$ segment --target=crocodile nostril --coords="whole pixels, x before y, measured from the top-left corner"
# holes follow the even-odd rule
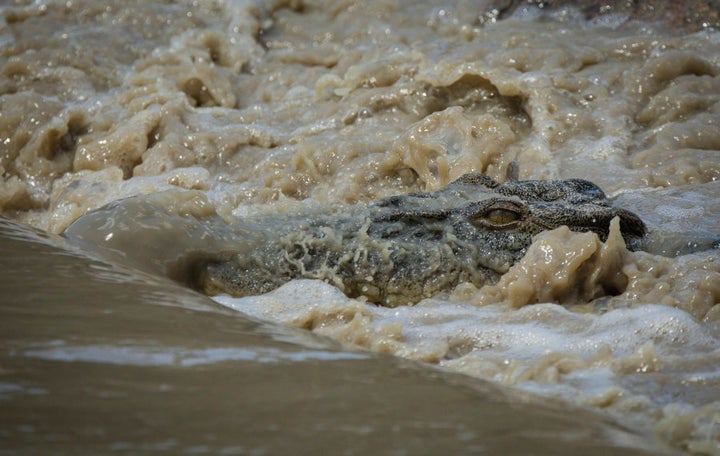
[[[630,249],[635,250],[638,246],[640,239],[644,237],[647,231],[645,224],[642,221],[636,214],[627,210],[617,208],[619,209],[615,209],[614,214],[620,217],[620,230]]]
[[[586,202],[601,202],[606,200],[606,195],[597,185],[589,181],[582,179],[570,179],[564,182],[571,189],[568,192],[568,202],[576,204],[580,204]]]

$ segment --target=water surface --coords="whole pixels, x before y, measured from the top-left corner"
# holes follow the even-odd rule
[[[365,451],[529,452],[641,451],[659,446],[693,454],[720,454],[720,207],[720,34],[707,24],[677,28],[623,8],[588,19],[582,9],[563,6],[546,13],[524,6],[497,16],[485,14],[490,2],[269,2],[21,1],[0,4],[0,209],[3,215],[1,385],[3,446],[21,452],[125,451],[284,453],[299,447]],[[478,170],[501,182],[515,160],[522,179],[585,178],[599,184],[617,205],[637,213],[650,229],[642,252],[629,252],[616,232],[605,243],[588,234],[560,229],[538,235],[525,257],[495,283],[479,288],[465,285],[412,306],[388,309],[347,297],[322,281],[295,281],[258,297],[208,299],[188,289],[193,263],[241,242],[236,232],[221,229],[257,215],[324,210],[412,191],[436,190],[464,173]],[[271,230],[242,234],[249,249]]]

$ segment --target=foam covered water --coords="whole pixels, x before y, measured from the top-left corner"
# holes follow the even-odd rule
[[[567,6],[546,13],[526,4],[512,10],[481,0],[449,5],[441,1],[396,2],[244,1],[205,0],[172,2],[74,0],[38,2],[21,0],[0,6],[0,210],[4,216],[65,237],[82,248],[143,271],[191,284],[191,262],[220,252],[252,247],[274,232],[270,226],[233,234],[221,224],[240,226],[248,215],[269,214],[280,221],[287,212],[369,203],[390,195],[437,189],[471,170],[504,182],[509,164],[518,161],[521,179],[583,178],[595,182],[621,207],[637,213],[650,229],[640,252],[629,252],[615,229],[604,243],[591,234],[560,229],[538,235],[526,255],[494,284],[478,288],[465,284],[412,307],[386,309],[348,298],[327,284],[296,280],[269,294],[240,300],[217,298],[224,304],[245,313],[329,336],[349,345],[430,363],[445,369],[512,386],[518,395],[527,391],[606,411],[637,428],[650,429],[676,448],[699,454],[720,454],[719,396],[720,240],[720,36],[711,2],[614,2],[612,14]],[[34,360],[67,359],[69,364],[115,358],[138,364],[148,352],[90,343],[72,349],[40,347]],[[160,363],[195,359],[195,353],[159,351]],[[162,304],[183,301],[171,293],[154,296]],[[56,275],[72,282],[71,271],[57,266]],[[113,271],[102,269],[109,284],[119,279]]]
[[[556,304],[539,304],[514,310],[498,305],[478,307],[466,302],[426,300],[413,307],[383,308],[349,299],[336,289],[320,281],[295,281],[261,297],[235,298],[220,295],[214,298],[217,302],[246,314],[303,328],[340,340],[347,344],[430,363],[476,377],[489,379],[527,391],[603,408],[640,426],[647,426],[669,438],[677,438],[679,433],[693,432],[699,436],[684,435],[693,445],[714,451],[720,434],[717,422],[720,408],[720,327],[701,323],[680,309],[650,304],[638,307],[611,310],[601,314],[579,313]]]

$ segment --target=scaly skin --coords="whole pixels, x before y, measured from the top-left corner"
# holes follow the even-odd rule
[[[439,191],[388,197],[370,206],[356,205],[343,214],[298,215],[287,219],[261,222],[273,230],[272,238],[251,251],[236,255],[226,261],[206,264],[199,277],[199,287],[209,294],[227,293],[236,297],[268,292],[294,278],[311,278],[324,280],[338,287],[350,297],[366,296],[369,301],[388,306],[411,304],[465,282],[479,286],[494,281],[525,253],[535,234],[564,225],[575,231],[593,231],[603,240],[607,237],[610,220],[620,216],[621,231],[630,249],[637,247],[645,232],[645,225],[634,213],[611,207],[604,193],[594,183],[577,179],[558,181],[511,181],[499,184],[483,174],[475,173],[465,175]]]

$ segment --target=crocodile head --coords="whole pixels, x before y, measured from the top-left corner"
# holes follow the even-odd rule
[[[636,251],[646,232],[645,226],[638,216],[624,209],[612,207],[603,191],[592,182],[580,179],[572,179],[551,181],[531,180],[513,180],[500,184],[485,175],[478,173],[466,174],[439,191],[414,193],[386,198],[373,205],[378,209],[372,221],[381,224],[388,221],[415,220],[416,227],[419,220],[452,220],[462,237],[479,239],[485,237],[491,232],[502,233],[501,237],[507,237],[513,244],[517,236],[532,235],[564,225],[575,231],[594,232],[604,241],[608,237],[610,221],[617,216],[620,220],[620,228],[628,248]]]
[[[593,231],[604,241],[608,236],[610,221],[619,216],[621,232],[629,247],[636,249],[645,233],[644,223],[632,212],[612,207],[601,189],[589,181],[577,179],[552,181],[514,180],[501,184],[482,174],[473,173],[464,175],[441,190],[388,197],[370,206],[353,206],[347,214],[301,215],[265,224],[273,227],[273,238],[267,245],[225,261],[209,264],[201,276],[201,287],[211,294],[223,292],[238,295],[267,292],[293,278],[317,278],[333,283],[351,297],[364,296],[373,302],[390,306],[411,303],[449,289],[462,282],[470,282],[478,286],[494,281],[525,253],[535,234],[564,225],[575,231]]]

